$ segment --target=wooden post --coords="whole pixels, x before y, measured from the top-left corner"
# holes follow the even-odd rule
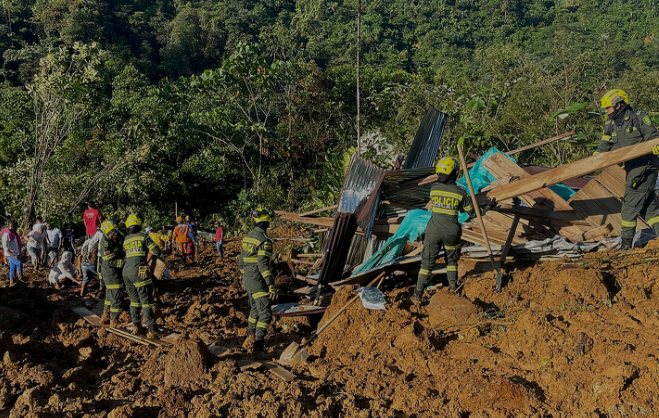
[[[487,248],[490,260],[497,273],[496,287],[499,292],[501,292],[503,275],[500,268],[497,264],[493,255],[485,226],[481,216],[480,210],[478,206],[474,190],[471,181],[465,159],[463,154],[462,147],[458,144],[457,148],[459,153],[460,161],[469,190],[472,202],[478,221],[480,224],[482,231],[483,238]]]
[[[504,248],[502,250],[500,257],[500,266],[504,266],[506,259],[508,253],[511,247],[520,219],[520,215],[516,214],[514,217],[513,223],[509,232],[509,234],[506,240]]]

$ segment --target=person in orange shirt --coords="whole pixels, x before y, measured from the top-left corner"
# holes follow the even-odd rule
[[[172,238],[176,243],[176,245],[179,255],[182,256],[185,262],[193,262],[194,258],[195,248],[192,233],[188,224],[183,217],[180,216],[176,218],[177,225],[173,231]]]

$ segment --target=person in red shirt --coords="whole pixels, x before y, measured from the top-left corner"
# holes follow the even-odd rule
[[[88,202],[88,209],[84,212],[83,216],[83,220],[85,224],[86,230],[87,238],[91,238],[95,234],[101,223],[102,217],[101,213],[97,210],[93,202]]]
[[[222,246],[223,244],[223,229],[219,222],[215,222],[216,231],[215,238],[217,249],[219,256],[220,259],[224,258],[223,257],[223,250]]]

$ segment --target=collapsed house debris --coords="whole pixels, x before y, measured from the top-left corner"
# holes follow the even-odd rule
[[[483,215],[484,225],[494,250],[499,254],[503,264],[507,256],[540,258],[545,256],[572,255],[607,247],[606,240],[621,235],[621,202],[625,186],[625,172],[618,164],[651,152],[653,146],[659,144],[659,139],[580,160],[557,168],[519,167],[512,156],[521,152],[575,136],[573,131],[504,153],[493,148],[468,167],[479,199],[496,198],[499,206]],[[382,270],[412,272],[419,268],[422,245],[420,236],[428,220],[420,218],[429,199],[430,186],[435,179],[434,166],[447,116],[431,107],[424,118],[403,166],[393,170],[381,169],[354,155],[346,174],[334,217],[312,217],[310,211],[304,214],[282,213],[281,219],[322,226],[329,229],[320,274],[314,277],[320,285],[331,284],[335,287],[364,282]],[[481,257],[486,255],[480,246],[485,245],[480,224],[463,220],[463,240],[475,246],[463,246],[463,255]],[[397,235],[398,228],[411,216],[421,220],[416,227]],[[637,230],[648,228],[646,222],[640,221]],[[385,243],[395,242],[394,249],[389,245],[379,252]]]

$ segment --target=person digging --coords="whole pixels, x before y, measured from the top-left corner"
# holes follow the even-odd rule
[[[411,301],[416,304],[420,303],[424,291],[431,277],[431,272],[442,246],[445,252],[449,290],[457,291],[458,266],[462,229],[458,219],[459,211],[467,213],[470,219],[477,217],[467,192],[456,184],[457,176],[457,169],[455,160],[449,156],[438,161],[436,165],[436,172],[438,179],[431,188],[429,205],[432,209],[432,216],[426,227],[421,269],[420,269],[415,290]],[[496,200],[492,199],[485,208],[496,206]]]
[[[274,212],[258,208],[252,212],[252,219],[255,225],[254,229],[243,239],[239,259],[240,270],[243,275],[243,287],[247,291],[250,310],[248,321],[248,335],[242,347],[248,347],[251,343],[253,353],[256,358],[261,358],[266,355],[264,341],[265,336],[272,320],[272,315],[270,303],[278,298],[278,291],[274,284],[271,263],[273,245],[266,232],[274,216]]]

